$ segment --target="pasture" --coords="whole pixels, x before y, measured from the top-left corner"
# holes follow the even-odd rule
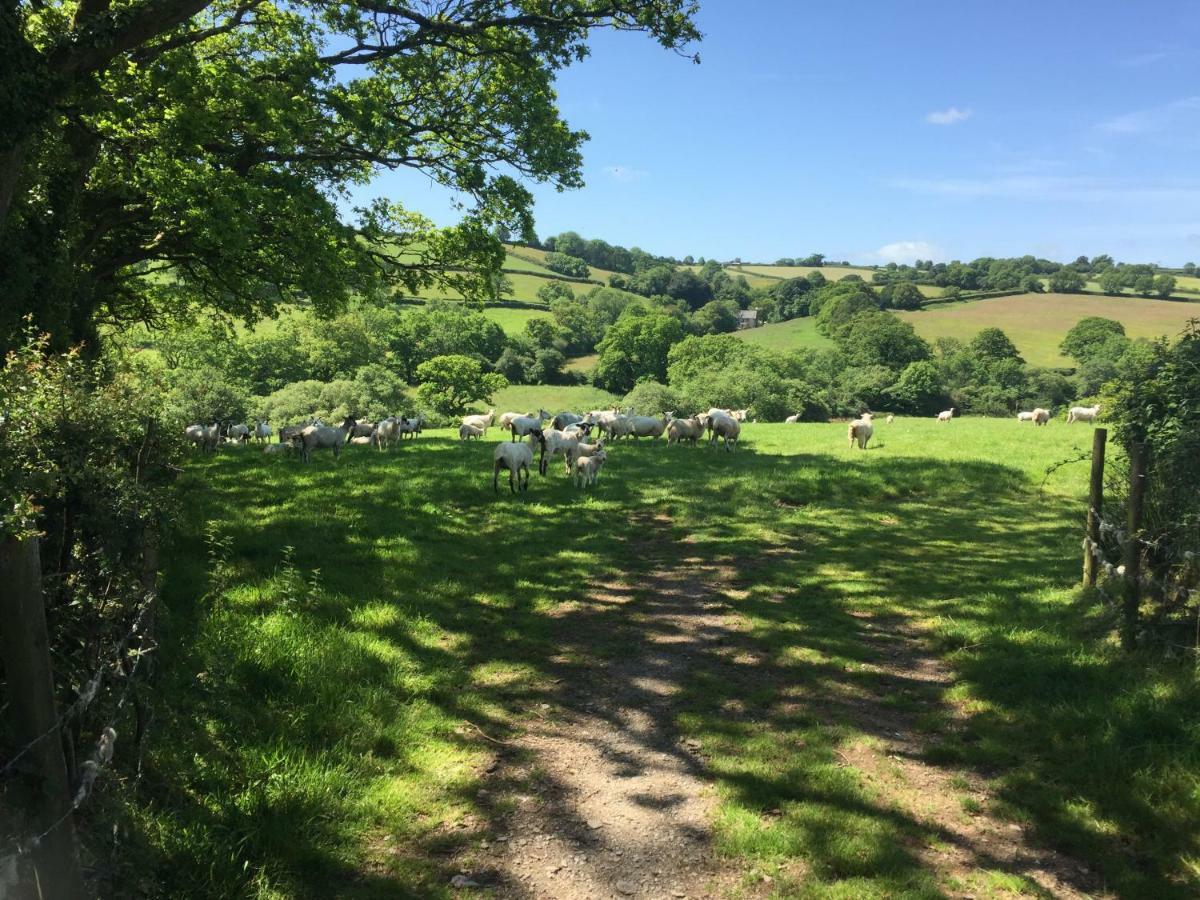
[[[389,454],[358,447],[307,465],[237,447],[191,461],[181,479],[185,506],[165,577],[157,712],[137,819],[123,823],[140,876],[170,896],[449,897],[452,874],[478,877],[481,896],[518,896],[536,880],[574,878],[610,861],[647,878],[637,896],[669,894],[640,861],[647,850],[664,859],[656,834],[611,817],[587,827],[564,804],[575,776],[530,750],[528,735],[569,729],[586,716],[593,744],[622,739],[635,760],[643,743],[708,786],[711,866],[733,878],[704,896],[888,897],[1090,895],[1175,898],[1199,891],[1197,690],[1190,663],[1122,654],[1107,636],[1108,608],[1076,591],[1086,462],[1045,470],[1090,445],[1091,428],[963,418],[948,425],[902,418],[878,427],[869,452],[847,451],[844,424],[747,425],[737,453],[620,441],[593,491],[572,489],[557,464],[524,495],[492,494],[491,453],[499,432],[464,446],[447,430],[433,431]],[[542,815],[569,826],[579,849],[564,863],[538,858]],[[655,713],[643,730],[597,701],[615,680],[628,705]],[[588,404],[531,387],[496,406]],[[644,814],[676,818],[669,793],[646,794]],[[635,782],[618,768],[607,789]]]
[[[526,325],[530,320],[539,318],[550,319],[551,315],[548,311],[522,308],[496,307],[487,307],[482,311],[485,316],[500,325],[507,335],[514,335],[522,333]]]

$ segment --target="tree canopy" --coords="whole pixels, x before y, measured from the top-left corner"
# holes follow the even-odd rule
[[[539,0],[384,3],[368,0],[275,6],[256,0],[80,0],[10,6],[0,16],[0,80],[6,88],[0,101],[0,288],[6,300],[0,320],[0,343],[8,344],[26,313],[59,344],[95,337],[99,324],[152,319],[196,305],[249,320],[301,299],[319,310],[337,310],[348,297],[443,284],[473,298],[491,295],[503,257],[497,227],[532,236],[531,195],[519,178],[569,188],[582,185],[580,148],[587,135],[561,120],[553,86],[557,71],[588,55],[588,36],[596,27],[646,32],[665,47],[683,53],[696,38],[695,0]],[[398,202],[378,201],[356,210],[353,224],[338,217],[347,190],[386,168],[416,168],[465,197],[462,223],[443,230]]]

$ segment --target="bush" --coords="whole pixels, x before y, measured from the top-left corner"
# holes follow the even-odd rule
[[[676,391],[665,385],[653,380],[647,379],[641,381],[623,398],[622,405],[630,408],[637,414],[657,416],[667,412],[674,412],[684,415],[691,414],[682,409],[681,399]]]
[[[257,398],[253,404],[254,415],[280,426],[318,417],[328,422],[337,421],[351,415],[364,420],[373,420],[411,410],[413,402],[405,384],[398,376],[381,366],[369,366],[361,368],[352,379],[337,379],[327,382],[312,380],[294,382],[263,398]]]
[[[546,253],[545,260],[546,267],[552,271],[569,277],[586,278],[591,274],[587,262],[580,258],[557,252]]]
[[[473,358],[461,355],[438,356],[418,366],[417,376],[421,383],[417,395],[433,412],[445,416],[460,415],[471,404],[479,402],[488,403],[495,392],[504,388],[509,383],[502,375],[484,371],[480,362]]]

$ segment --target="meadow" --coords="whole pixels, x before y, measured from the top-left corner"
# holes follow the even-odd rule
[[[1150,338],[1179,335],[1188,319],[1200,318],[1200,305],[1171,301],[1072,294],[1026,294],[997,298],[934,305],[922,310],[895,313],[901,318],[911,323],[921,336],[931,342],[944,336],[967,342],[984,327],[999,327],[1008,335],[1027,362],[1033,365],[1055,367],[1074,365],[1057,349],[1067,331],[1085,316],[1100,316],[1122,321],[1130,338]],[[776,350],[831,347],[833,343],[817,331],[815,319],[808,317],[737,332],[741,339]]]
[[[131,885],[150,878],[170,897],[450,897],[449,875],[482,870],[515,805],[554,792],[550,773],[532,771],[532,783],[501,784],[506,746],[531,725],[569,713],[595,673],[647,638],[663,572],[686,574],[703,559],[731,630],[719,645],[697,652],[662,731],[694,746],[718,799],[713,826],[720,857],[744,872],[744,896],[835,897],[1037,896],[1046,893],[980,836],[993,821],[1078,862],[1059,874],[1080,892],[1150,898],[1192,897],[1200,888],[1198,691],[1192,662],[1122,654],[1110,638],[1111,608],[1076,589],[1087,462],[1074,461],[1091,442],[1091,429],[963,418],[948,425],[902,418],[879,428],[868,453],[847,451],[844,424],[748,425],[737,453],[645,443],[617,445],[595,491],[574,490],[556,466],[524,495],[492,494],[490,439],[463,446],[447,431],[433,431],[389,454],[356,448],[306,465],[243,448],[191,460],[180,480],[185,505],[166,566],[155,718],[137,810],[122,824]],[[561,398],[529,389],[498,404],[553,406]],[[915,736],[909,750],[892,750],[899,729]],[[595,592],[619,602],[585,603]]]

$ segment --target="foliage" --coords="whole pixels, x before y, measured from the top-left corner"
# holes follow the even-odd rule
[[[538,288],[537,299],[550,306],[559,301],[569,302],[575,300],[575,294],[567,284],[557,280],[548,280],[545,284]]]
[[[578,257],[560,252],[550,252],[545,255],[545,264],[548,269],[557,273],[571,277],[582,278],[587,278],[590,272],[587,262]]]
[[[913,362],[928,359],[930,355],[929,345],[917,335],[911,323],[869,306],[866,311],[855,314],[839,327],[836,340],[851,365],[883,366],[898,371]],[[838,305],[830,304],[822,312],[838,310]]]
[[[1002,329],[995,327],[987,327],[978,332],[968,344],[968,350],[983,359],[993,361],[1008,359],[1023,362],[1015,345]]]
[[[638,382],[632,390],[624,396],[621,405],[633,410],[637,414],[658,416],[671,411],[685,416],[691,411],[682,409],[681,398],[673,389],[657,381],[646,379]]]
[[[930,360],[920,360],[911,363],[904,368],[896,382],[887,389],[888,403],[898,411],[918,415],[932,415],[946,408],[947,395],[941,381],[938,367]]]
[[[597,348],[600,355],[592,378],[597,386],[615,393],[627,393],[641,378],[648,377],[662,381],[666,376],[668,352],[683,336],[683,327],[677,318],[663,313],[649,311],[639,306],[629,306],[609,329]]]
[[[880,293],[885,305],[898,310],[917,310],[925,303],[925,298],[915,284],[907,282],[900,282],[886,286]]]
[[[1064,267],[1050,276],[1048,284],[1050,291],[1060,293],[1074,293],[1081,292],[1087,284],[1084,276],[1074,268]]]
[[[336,422],[350,415],[362,420],[376,420],[391,415],[412,412],[411,400],[404,382],[391,371],[381,365],[369,365],[358,370],[352,378],[335,379],[330,381],[304,380],[291,383],[267,396],[253,400],[253,415],[280,426],[305,421],[316,417],[328,422]],[[240,418],[227,411],[221,418]]]
[[[494,393],[507,385],[506,379],[501,375],[484,371],[478,360],[459,354],[435,357],[422,363],[417,370],[417,377],[420,382],[418,394],[422,402],[438,414],[449,416],[461,414],[471,403],[488,402]]]
[[[1079,361],[1084,362],[1098,355],[1112,355],[1108,348],[1114,347],[1114,341],[1118,342],[1122,352],[1126,343],[1124,325],[1118,321],[1097,316],[1088,316],[1076,323],[1067,333],[1060,344],[1061,352]]]
[[[201,424],[237,422],[245,421],[249,406],[249,394],[243,386],[230,379],[217,369],[186,368],[167,373],[165,381],[171,386],[166,403],[173,422],[185,424]]]

